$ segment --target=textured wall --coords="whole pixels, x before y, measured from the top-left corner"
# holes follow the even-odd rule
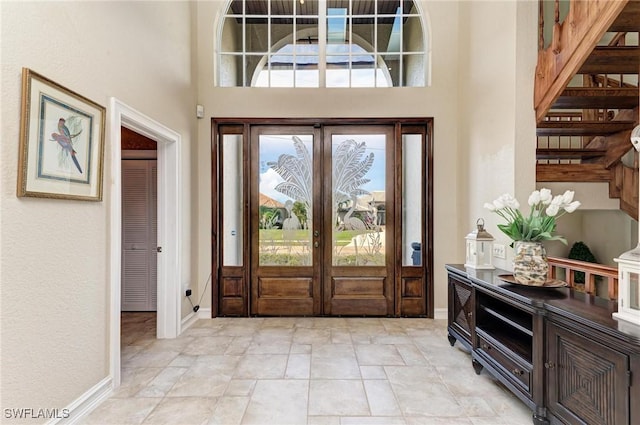
[[[109,374],[109,214],[111,197],[111,137],[107,130],[104,169],[104,202],[96,202],[17,198],[16,193],[20,108],[21,67],[27,67],[105,106],[112,95],[182,134],[185,188],[190,186],[189,166],[191,130],[193,125],[194,88],[191,65],[190,4],[185,2],[1,2],[1,92],[2,96],[0,157],[2,164],[0,181],[1,223],[0,259],[1,279],[1,408],[64,408]],[[189,275],[189,247],[190,221],[187,206],[183,216],[186,280]],[[189,205],[189,190],[184,190],[182,201]]]
[[[535,188],[535,126],[533,111],[533,74],[536,62],[537,6],[532,2],[495,1],[491,2],[464,2],[461,7],[460,20],[461,35],[460,104],[461,150],[458,157],[461,163],[461,173],[466,174],[462,191],[465,199],[462,203],[467,211],[466,221],[460,223],[461,231],[472,232],[479,217],[484,218],[487,230],[496,238],[496,243],[510,244],[510,240],[497,229],[496,224],[501,222],[499,217],[483,208],[484,202],[490,202],[503,193],[511,193],[525,203],[531,190]],[[500,267],[509,269],[512,250],[507,249],[507,260],[497,260],[493,263]],[[486,25],[487,22],[499,22],[499,25]]]

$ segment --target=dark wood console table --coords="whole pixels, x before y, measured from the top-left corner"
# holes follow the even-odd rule
[[[512,284],[499,280],[498,275],[510,273],[503,270],[474,270],[457,264],[445,265],[448,272],[448,337],[452,346],[458,341],[471,351],[472,365],[478,374],[484,369],[506,386],[532,410],[534,424],[581,424],[640,425],[640,326],[612,319],[612,312],[616,311],[618,303],[566,288],[535,288]]]

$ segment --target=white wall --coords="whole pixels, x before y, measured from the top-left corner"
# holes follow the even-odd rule
[[[533,79],[536,60],[537,2],[492,1],[472,1],[460,3],[460,89],[459,94],[460,112],[458,117],[460,132],[459,172],[462,177],[460,206],[467,214],[462,216],[459,223],[458,244],[463,245],[460,237],[474,229],[477,218],[484,218],[487,230],[496,238],[496,242],[508,245],[512,242],[496,226],[502,219],[483,208],[484,202],[490,202],[503,193],[510,193],[526,204],[529,193],[535,188],[535,123],[533,107]],[[494,259],[494,264],[502,268],[511,269],[512,250],[507,249],[507,260]]]
[[[183,181],[182,196],[184,281],[190,278],[190,164],[196,83],[191,65],[191,4],[184,2],[1,2],[1,97],[0,156],[3,170],[0,175],[1,229],[0,253],[1,283],[1,408],[64,408],[109,374],[109,214],[111,198],[111,134],[106,134],[104,172],[104,199],[101,203],[16,197],[16,189],[20,112],[21,68],[28,67],[62,85],[106,106],[111,95],[180,133],[183,141]]]
[[[620,210],[600,210],[584,209],[582,207],[571,214],[563,216],[557,223],[558,234],[563,235],[567,240],[567,246],[559,242],[550,242],[545,244],[548,255],[566,258],[573,243],[580,241],[584,242],[590,249],[599,263],[617,267],[617,263],[612,260],[636,246],[638,242],[637,222]],[[575,199],[582,201],[580,197]]]

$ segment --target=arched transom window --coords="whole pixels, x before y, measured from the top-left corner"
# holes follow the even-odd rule
[[[218,85],[225,87],[385,87],[426,86],[428,62],[426,34],[420,13],[414,1],[383,0],[233,0],[226,11],[218,41]]]

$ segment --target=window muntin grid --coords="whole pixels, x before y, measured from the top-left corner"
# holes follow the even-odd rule
[[[386,0],[304,0],[301,5],[301,0],[232,0],[224,18],[218,49],[218,84],[223,87],[253,86],[270,87],[379,87],[426,86],[427,76],[424,31],[421,17],[414,1]]]

